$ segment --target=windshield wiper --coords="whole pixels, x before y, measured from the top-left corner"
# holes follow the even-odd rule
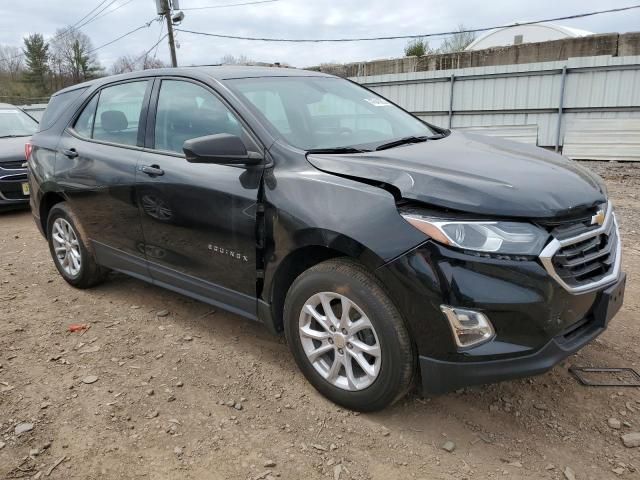
[[[4,135],[0,136],[0,138],[16,138],[29,136],[29,134],[17,135],[14,134],[10,135]]]
[[[380,145],[374,150],[378,151],[387,149],[402,145],[422,142],[426,141],[430,138],[426,136],[409,136],[403,138],[386,143]]]
[[[355,153],[360,153],[369,152],[370,150],[363,149],[359,149],[354,147],[336,147],[332,148],[323,148],[313,149],[307,150],[307,153],[316,154],[334,154]]]

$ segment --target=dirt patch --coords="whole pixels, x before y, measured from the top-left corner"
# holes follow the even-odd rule
[[[640,246],[640,165],[588,163],[607,180],[622,229],[625,269],[629,277],[625,305],[604,336],[546,375],[427,398],[414,393],[385,412],[361,415],[338,408],[318,395],[298,371],[282,340],[269,335],[262,326],[120,274],[99,287],[85,292],[71,288],[57,275],[46,246],[27,211],[2,214],[0,223],[0,478],[103,479],[270,479],[350,479],[573,478],[581,479],[640,478],[640,449],[624,447],[621,435],[640,431],[640,388],[590,388],[579,385],[567,371],[568,365],[630,366],[640,370]],[[70,324],[85,324],[90,328],[69,332]]]

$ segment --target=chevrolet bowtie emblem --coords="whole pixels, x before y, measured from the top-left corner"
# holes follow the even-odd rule
[[[595,215],[591,217],[591,224],[593,225],[597,224],[602,226],[605,220],[605,214],[604,210],[599,210]]]

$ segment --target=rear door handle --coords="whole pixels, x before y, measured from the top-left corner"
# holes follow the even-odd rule
[[[75,158],[79,155],[74,147],[69,149],[66,149],[61,152],[67,157],[71,159],[71,158]]]
[[[140,171],[150,176],[161,176],[165,173],[163,169],[162,169],[157,165],[152,165],[148,166],[146,165],[140,167]]]

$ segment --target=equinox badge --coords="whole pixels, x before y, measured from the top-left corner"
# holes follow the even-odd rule
[[[242,253],[231,250],[211,244],[208,244],[208,250],[212,252],[227,256],[229,256],[234,259],[243,261],[248,263],[248,257]]]

